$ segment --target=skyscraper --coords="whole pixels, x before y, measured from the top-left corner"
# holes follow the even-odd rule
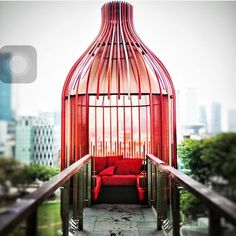
[[[197,122],[197,98],[196,89],[194,88],[189,88],[186,90],[185,103],[185,120],[184,118],[185,123],[192,124]]]
[[[0,56],[0,120],[3,120],[8,121],[12,120],[11,101],[11,85],[12,84],[3,82],[4,81],[11,81],[11,75],[9,65],[9,60],[11,56],[9,54],[5,54],[1,53]]]
[[[12,120],[11,100],[11,84],[5,83],[1,81],[0,82],[0,120],[3,120],[8,121]]]
[[[236,109],[232,109],[228,111],[228,131],[235,132],[236,132]]]
[[[58,113],[54,112],[55,113],[43,113],[38,117],[34,117],[30,116],[20,117],[17,122],[16,133],[16,159],[21,162],[27,164],[34,163],[44,165],[58,165],[58,160],[60,140],[60,132],[58,122]]]
[[[207,133],[208,130],[208,126],[207,117],[206,107],[204,106],[200,106],[199,109],[199,122],[204,125],[204,127]]]
[[[211,130],[210,130],[212,134],[217,134],[221,132],[221,105],[219,103],[215,102],[213,102],[211,106]]]
[[[16,160],[26,164],[30,164],[34,162],[34,154],[33,141],[33,137],[34,133],[33,132],[33,127],[40,121],[35,117],[30,116],[26,116],[24,117],[20,117],[17,122],[16,131]]]
[[[42,165],[47,165],[49,166],[56,165],[58,161],[58,146],[55,145],[55,131],[54,126],[50,125],[42,125],[38,126],[35,126],[34,129],[33,141],[34,149],[34,163]]]

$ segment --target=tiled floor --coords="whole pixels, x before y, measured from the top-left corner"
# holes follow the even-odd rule
[[[84,213],[84,230],[76,233],[76,236],[92,235],[101,236],[146,236],[152,235],[163,236],[162,232],[156,230],[156,218],[151,208],[147,206],[142,205],[128,204],[99,204],[94,206],[91,208],[85,208]]]

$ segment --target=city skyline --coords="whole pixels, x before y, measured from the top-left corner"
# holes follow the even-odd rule
[[[234,2],[229,3],[217,2],[144,2],[130,1],[135,10],[134,19],[137,31],[154,52],[165,64],[173,80],[176,90],[192,87],[196,88],[199,94],[199,103],[208,106],[215,101],[222,104],[223,119],[225,124],[227,111],[234,108],[236,100],[234,90],[236,86],[235,73],[236,50],[235,46],[236,36],[236,30],[234,26],[236,19],[236,6]],[[28,115],[35,114],[41,111],[60,110],[62,85],[72,64],[77,60],[92,39],[98,34],[97,29],[101,25],[100,8],[105,1],[98,2],[48,3],[0,3],[0,25],[2,33],[0,43],[0,48],[5,45],[24,44],[31,45],[36,48],[38,56],[38,75],[36,81],[31,84],[18,84],[13,86],[13,107],[19,115]],[[84,23],[88,17],[92,19],[94,23],[90,25]],[[42,12],[44,12],[44,19],[40,18]],[[148,37],[151,33],[153,37]]]

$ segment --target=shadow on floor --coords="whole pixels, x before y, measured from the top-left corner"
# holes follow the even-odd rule
[[[136,186],[102,186],[100,191],[99,196],[97,203],[116,204],[138,204],[139,202],[137,188]]]

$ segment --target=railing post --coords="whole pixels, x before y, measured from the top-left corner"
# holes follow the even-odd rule
[[[37,236],[37,210],[35,210],[27,219],[27,225],[26,232],[26,236]]]
[[[162,173],[161,171],[161,185],[162,193],[161,191],[162,203],[162,220],[167,219],[167,200],[169,196],[167,195],[171,192],[170,191],[168,187],[167,174],[164,170]]]
[[[212,236],[216,236],[214,235],[220,236],[222,235],[221,224],[220,220],[220,216],[216,213],[210,209],[209,210],[209,235]]]
[[[151,165],[151,171],[152,175],[151,182],[152,187],[151,190],[151,201],[153,205],[156,205],[157,190],[156,179],[156,165],[155,167],[152,163]]]
[[[162,230],[163,210],[163,195],[162,197],[163,192],[162,175],[162,171],[161,173],[156,165],[156,167],[156,199],[156,203],[157,221],[157,228],[158,230]]]
[[[78,193],[78,173],[73,176],[73,219],[76,224],[76,226],[77,228],[73,230],[77,230],[78,228],[79,217],[78,214],[78,204],[79,200]]]
[[[83,216],[84,200],[84,193],[83,189],[84,187],[83,182],[84,178],[83,169],[82,167],[78,174],[79,176],[79,189],[78,187],[79,192],[78,207],[78,220],[79,220],[78,224],[78,228],[79,230],[83,230]]]
[[[147,158],[147,170],[148,184],[148,204],[151,205],[152,205],[151,198],[152,185],[151,182],[152,175],[151,170],[151,164],[149,160]]]
[[[61,189],[61,212],[62,224],[62,228],[63,236],[68,236],[69,226],[69,195],[70,181],[68,180]]]
[[[90,160],[87,165],[87,201],[88,199],[87,204],[88,207],[91,206],[91,160]]]
[[[86,207],[87,205],[87,163],[86,165],[82,167],[83,171],[83,206]]]
[[[179,236],[180,234],[180,195],[178,185],[172,178],[171,185],[171,189],[172,205],[173,223],[173,236]]]

